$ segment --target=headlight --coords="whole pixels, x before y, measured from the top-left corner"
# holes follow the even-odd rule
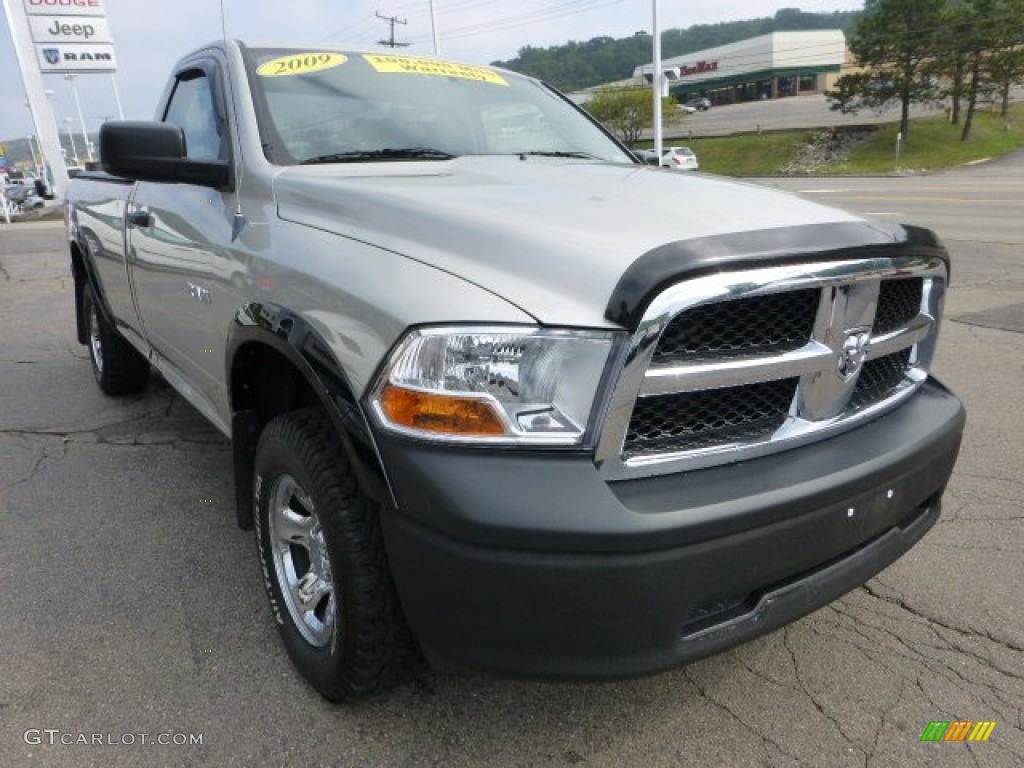
[[[496,327],[425,329],[410,332],[397,347],[372,392],[370,406],[381,424],[395,431],[429,438],[524,444],[572,445],[580,443],[587,429],[593,405],[612,346],[612,332]]]

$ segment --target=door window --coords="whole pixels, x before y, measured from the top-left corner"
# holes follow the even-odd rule
[[[226,155],[215,109],[210,81],[202,71],[193,71],[180,76],[177,82],[163,121],[178,125],[184,131],[186,142],[187,158],[199,160],[212,160],[225,159]]]

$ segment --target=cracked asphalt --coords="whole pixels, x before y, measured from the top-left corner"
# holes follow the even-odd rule
[[[862,588],[783,630],[721,655],[655,677],[615,683],[571,684],[438,676],[430,673],[357,706],[337,707],[320,700],[294,673],[277,638],[260,582],[252,537],[233,524],[229,444],[157,376],[143,395],[114,401],[103,396],[93,383],[86,352],[74,339],[71,281],[59,223],[0,226],[0,643],[0,765],[7,766],[842,766],[1019,766],[1024,764],[1024,430],[1024,333],[957,322],[957,317],[1024,302],[1024,224],[1020,215],[1024,157],[1012,162],[925,178],[946,194],[909,212],[908,221],[936,225],[956,260],[935,372],[965,400],[969,414],[966,439],[940,522],[913,551]],[[931,720],[997,721],[988,743],[920,743],[921,733]],[[884,190],[865,201],[820,193],[841,206],[881,212],[879,195],[923,196],[921,178],[872,180]],[[140,744],[139,734],[202,734],[202,744],[180,746]],[[133,745],[60,745],[61,734],[119,741],[134,733]],[[55,745],[25,743],[27,729],[57,729]],[[967,211],[952,199],[961,196],[1007,201]]]

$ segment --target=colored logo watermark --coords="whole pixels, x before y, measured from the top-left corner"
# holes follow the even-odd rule
[[[941,741],[954,742],[981,742],[988,741],[996,725],[996,721],[930,721],[919,739],[923,742],[937,742]]]

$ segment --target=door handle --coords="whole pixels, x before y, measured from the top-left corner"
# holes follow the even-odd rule
[[[153,222],[152,216],[148,211],[142,210],[127,213],[126,219],[128,226],[140,228],[148,228],[152,226]]]

